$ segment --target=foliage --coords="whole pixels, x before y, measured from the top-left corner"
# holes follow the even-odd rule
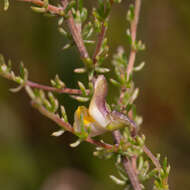
[[[66,130],[77,136],[78,140],[70,145],[72,148],[78,146],[82,141],[86,141],[97,146],[94,155],[106,159],[114,158],[117,170],[120,177],[110,175],[110,177],[116,184],[121,185],[126,189],[145,189],[146,181],[152,178],[154,179],[153,189],[158,190],[169,190],[168,179],[170,168],[167,163],[167,159],[164,159],[163,166],[160,165],[158,157],[154,157],[145,145],[145,136],[139,133],[140,126],[142,122],[142,117],[137,114],[134,102],[139,93],[139,89],[135,87],[133,80],[133,71],[139,71],[144,67],[144,62],[140,63],[139,66],[134,66],[135,59],[131,59],[132,55],[135,58],[136,53],[145,49],[145,45],[140,41],[136,41],[136,27],[138,23],[138,17],[140,6],[140,0],[136,0],[135,5],[130,5],[126,17],[129,27],[126,31],[126,38],[128,39],[131,49],[129,59],[123,47],[119,47],[117,51],[112,58],[112,64],[116,75],[107,78],[113,85],[117,87],[120,93],[117,99],[113,100],[112,105],[106,105],[105,111],[107,115],[102,112],[102,108],[97,104],[104,104],[105,98],[101,99],[97,98],[96,91],[96,86],[97,82],[101,76],[105,75],[111,70],[103,65],[108,55],[110,58],[108,40],[106,34],[109,21],[111,8],[116,3],[122,3],[122,0],[97,0],[97,7],[92,9],[92,13],[88,13],[88,11],[83,4],[83,0],[76,0],[70,1],[64,0],[60,1],[61,4],[56,6],[50,5],[48,0],[43,1],[39,0],[34,1],[22,0],[33,3],[32,10],[41,14],[56,17],[58,24],[58,31],[67,39],[68,43],[63,46],[63,51],[73,46],[77,47],[85,67],[75,69],[75,73],[88,75],[88,87],[82,81],[78,81],[79,89],[73,89],[67,88],[64,82],[62,82],[57,74],[51,81],[51,86],[42,85],[29,81],[27,68],[26,70],[21,62],[20,69],[20,73],[16,76],[11,67],[11,61],[6,62],[2,54],[0,57],[0,75],[5,78],[15,82],[20,86],[10,91],[15,92],[24,89],[31,99],[33,107],[37,109],[41,113],[52,120],[60,126],[60,130],[53,133],[54,136],[61,136]],[[94,117],[91,113],[91,108],[99,111],[105,122],[119,124],[119,134],[119,140],[115,132],[113,132],[116,142],[113,146],[102,141],[97,141],[92,138],[96,134],[91,132],[95,129],[101,128],[102,131],[97,134],[101,134],[107,131],[107,128]],[[75,122],[74,127],[69,123],[64,106],[59,104],[53,93],[66,93],[79,102],[90,102],[89,109],[82,107],[78,108],[75,113]],[[94,52],[92,56],[87,52],[86,44],[92,44],[94,48]],[[106,81],[102,81],[101,88],[106,95]],[[9,6],[9,0],[4,0],[4,10],[7,10]],[[89,15],[94,17],[90,19]],[[78,116],[79,109],[81,110]]]

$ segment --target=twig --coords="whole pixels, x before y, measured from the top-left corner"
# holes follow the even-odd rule
[[[46,9],[51,12],[55,14],[59,15],[63,14],[60,12],[64,11],[64,8],[60,7],[58,7],[48,4],[47,8]],[[42,7],[44,6],[44,2],[40,0],[18,0],[16,1],[28,2],[39,6]]]
[[[81,90],[77,89],[66,88],[62,88],[58,89],[60,88],[56,88],[49,86],[43,85],[30,81],[28,81],[24,84],[27,85],[33,88],[41,89],[47,91],[51,91],[59,93],[71,94],[75,94],[80,95],[82,93]],[[89,90],[86,90],[87,95],[89,92]]]
[[[89,58],[88,52],[85,46],[80,32],[77,27],[75,22],[71,11],[69,11],[68,14],[69,18],[68,16],[67,23],[69,28],[75,42],[80,54],[82,59],[85,59]],[[61,2],[64,10],[66,8],[68,4],[68,0],[61,0]]]
[[[127,174],[128,174],[129,178],[134,189],[135,190],[141,190],[140,182],[139,181],[136,171],[136,167],[134,168],[132,164],[135,162],[136,158],[132,157],[132,163],[131,162],[127,157],[123,157],[123,165]],[[135,13],[133,22],[132,20],[130,31],[131,29],[132,44],[135,42],[136,38],[137,27],[139,16],[140,10],[141,0],[136,0],[135,3]],[[128,64],[126,72],[127,72],[127,77],[129,77],[132,71],[134,64],[135,60],[136,52],[132,47],[131,50],[129,58],[129,64]],[[115,131],[113,134],[117,143],[119,143],[122,136],[121,135],[120,131]],[[126,88],[122,90],[121,93],[119,100],[119,102],[120,104],[123,97],[125,90],[127,90]]]
[[[135,172],[134,171],[134,167],[133,169],[131,161],[126,157],[123,157],[123,160],[122,160],[125,170],[127,173],[129,177],[131,183],[134,189],[135,190],[140,190],[142,189],[140,185],[139,181]]]
[[[57,92],[58,93],[73,94],[79,95],[82,94],[81,90],[79,89],[64,88],[58,89],[60,88],[56,88],[49,86],[40,84],[27,80],[24,84],[23,86],[29,86],[33,88],[41,89],[47,91]],[[7,74],[0,73],[1,76],[7,79],[15,82],[14,78],[13,77],[10,73],[5,73]],[[86,93],[89,94],[89,90],[86,90]]]
[[[134,18],[131,24],[130,30],[131,34],[132,42],[132,46],[133,46],[136,40],[136,36],[137,28],[139,17],[141,4],[141,0],[136,0],[135,3]],[[134,64],[136,55],[136,50],[132,47],[131,46],[131,50],[129,58],[128,65],[126,72],[127,72],[127,77],[129,78],[130,75],[133,69]]]
[[[131,183],[134,189],[135,190],[141,190],[141,187],[137,176],[136,171],[133,167],[131,162],[128,158],[123,156],[122,158],[122,162],[126,172],[127,173]],[[117,144],[119,144],[121,140],[122,137],[120,131],[115,131],[114,130],[113,135]]]
[[[103,21],[101,28],[101,32],[99,33],[97,42],[96,46],[93,56],[92,60],[93,58],[93,64],[95,65],[97,61],[96,57],[99,53],[103,42],[106,31],[105,23]]]
[[[151,160],[157,169],[160,170],[161,168],[161,166],[158,160],[146,146],[145,147],[144,145],[143,150],[146,154]]]

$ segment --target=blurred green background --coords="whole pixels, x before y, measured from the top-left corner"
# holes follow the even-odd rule
[[[154,153],[159,153],[163,156],[167,155],[171,166],[171,172],[169,180],[171,189],[175,190],[180,189],[185,190],[190,188],[190,166],[189,162],[190,156],[190,78],[190,0],[156,0],[152,1],[143,1],[137,39],[142,39],[147,48],[146,52],[138,54],[136,63],[145,60],[146,64],[145,68],[134,76],[136,84],[140,89],[140,96],[136,102],[138,113],[145,117],[141,130],[147,136],[147,144]],[[69,144],[77,138],[67,133],[57,139],[49,135],[58,128],[53,122],[44,117],[29,105],[29,99],[23,91],[13,94],[8,89],[16,85],[0,77],[0,189],[7,190],[64,190],[106,189],[115,190],[121,188],[113,184],[109,177],[110,173],[115,175],[114,160],[104,161],[92,156],[93,146],[83,142],[78,148],[70,149]],[[63,52],[61,48],[65,43],[65,39],[58,33],[56,19],[44,17],[29,10],[29,4],[13,1],[8,12],[3,12],[3,4],[1,0],[0,5],[0,51],[7,59],[11,57],[14,67],[18,68],[19,62],[23,60],[30,73],[30,79],[45,84],[58,73],[69,87],[76,87],[79,76],[73,74],[73,69],[82,66],[78,53],[75,48]],[[127,40],[125,36],[126,23],[125,16],[129,0],[113,7],[108,34],[111,53],[115,52],[118,45],[125,45],[128,52]],[[62,94],[59,99],[65,106],[70,120],[72,121],[73,113],[77,106],[77,102]],[[85,81],[85,77],[80,79]]]

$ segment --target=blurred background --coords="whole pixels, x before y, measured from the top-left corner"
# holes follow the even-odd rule
[[[136,62],[138,64],[142,61],[146,62],[145,68],[134,76],[136,84],[140,89],[140,95],[136,102],[138,113],[143,116],[144,121],[140,131],[146,135],[148,145],[153,153],[161,153],[162,157],[167,156],[172,169],[169,180],[171,189],[175,190],[180,189],[185,190],[190,188],[190,147],[190,63],[190,0],[155,0],[153,1],[143,1],[138,32],[138,38],[145,42],[147,50],[138,54]],[[68,145],[75,141],[75,137],[67,133],[57,139],[50,134],[59,128],[54,123],[40,114],[30,106],[29,99],[23,91],[13,94],[9,90],[14,84],[0,77],[0,189],[7,190],[67,190],[104,189],[117,190],[122,189],[111,182],[109,174],[115,174],[114,160],[105,161],[92,156],[94,146],[83,142],[79,147],[72,149]],[[30,79],[47,85],[57,72],[69,87],[77,87],[77,79],[85,81],[85,77],[73,74],[73,69],[83,65],[75,48],[62,52],[61,48],[65,43],[65,39],[57,32],[57,19],[44,17],[31,11],[28,4],[15,1],[11,5],[7,13],[3,11],[3,1],[0,2],[0,53],[12,60],[14,68],[18,70],[19,62],[23,61],[30,72]],[[115,5],[112,11],[110,25],[108,32],[110,48],[110,53],[114,53],[119,45],[125,46],[127,53],[129,49],[125,33],[126,28],[125,15],[130,1],[125,1],[120,5]],[[76,101],[72,100],[66,95],[59,95],[58,98],[65,107],[71,123],[73,119],[73,113],[77,106]],[[110,86],[109,96],[115,90]],[[106,64],[110,64],[109,59]]]

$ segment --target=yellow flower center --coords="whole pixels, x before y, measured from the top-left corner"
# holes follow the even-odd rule
[[[77,117],[80,118],[82,113],[83,117],[83,121],[84,125],[88,125],[96,121],[89,115],[88,110],[87,108],[83,106],[79,106],[77,109],[76,114],[77,112]]]

